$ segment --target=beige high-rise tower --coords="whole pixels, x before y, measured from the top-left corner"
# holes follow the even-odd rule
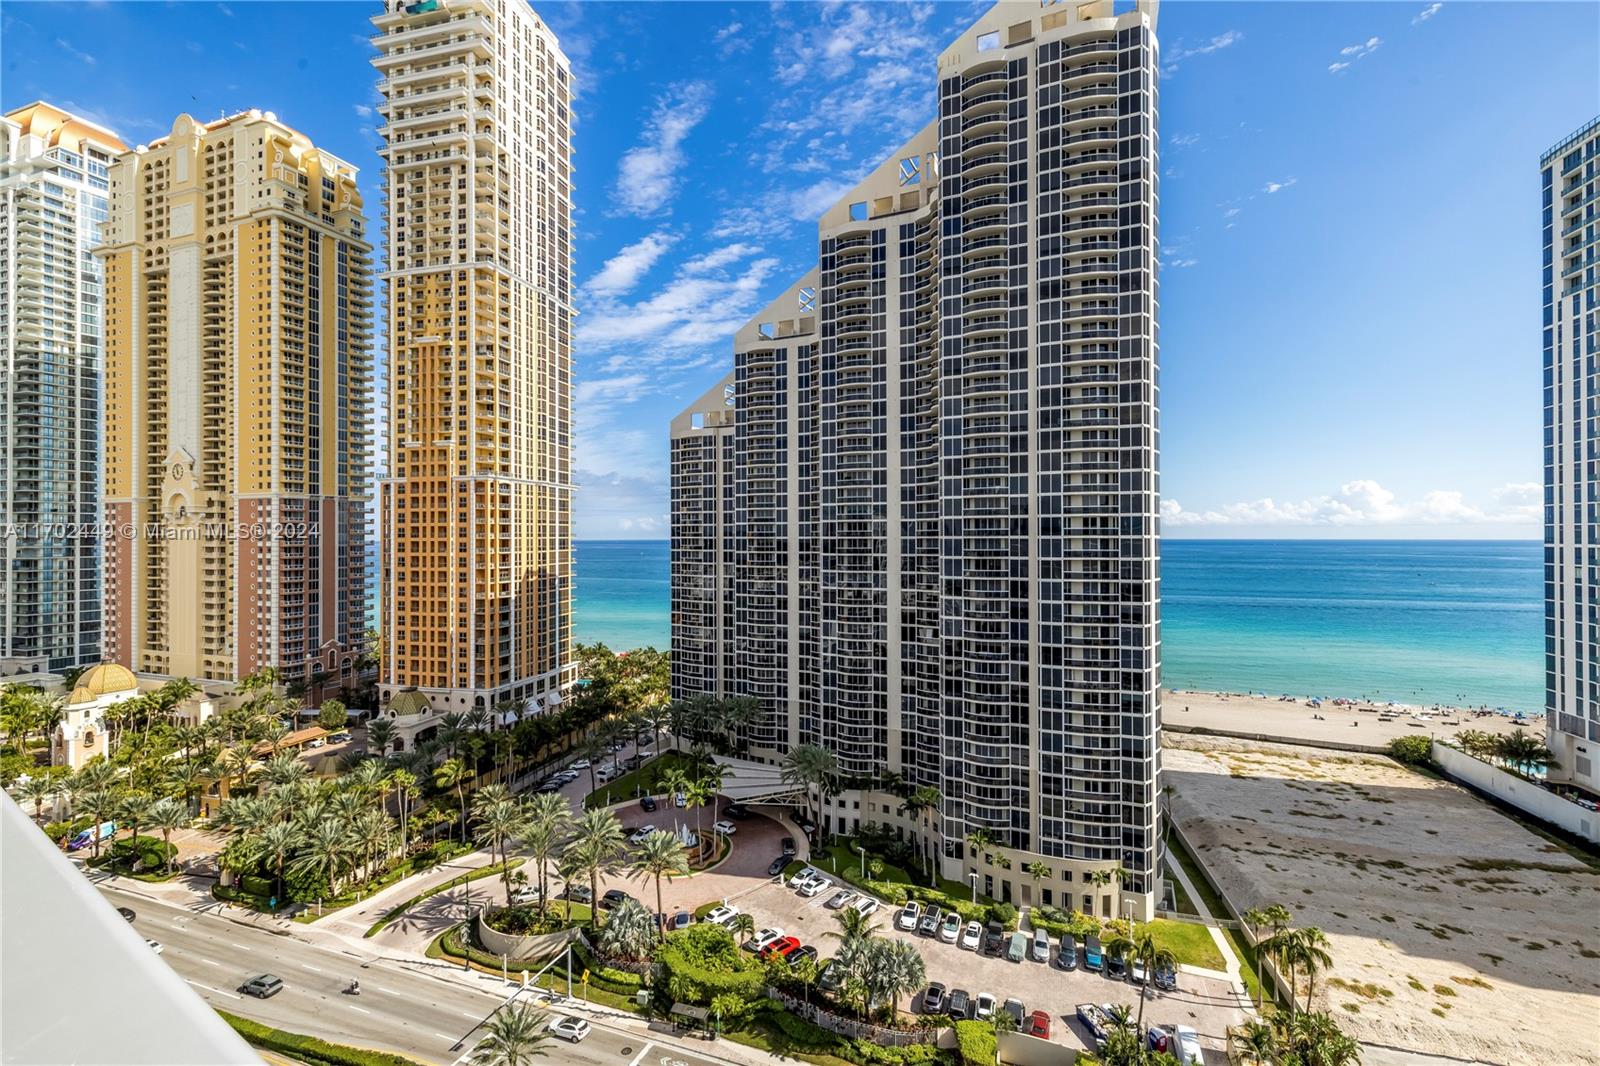
[[[388,0],[375,18],[386,161],[390,375],[389,475],[381,488],[383,697],[406,746],[443,712],[506,711],[510,700],[532,711],[559,701],[569,659],[571,583],[571,74],[554,35],[523,0]]]
[[[352,681],[364,628],[366,436],[370,420],[370,252],[354,170],[269,114],[253,110],[204,124],[180,114],[168,136],[131,150],[111,168],[109,216],[98,253],[105,261],[105,387],[106,657],[138,671],[229,681],[272,665],[285,679],[333,689]]]

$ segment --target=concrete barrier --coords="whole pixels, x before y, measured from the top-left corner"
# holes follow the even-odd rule
[[[1497,768],[1453,747],[1435,740],[1430,753],[1436,766],[1453,780],[1589,842],[1600,844],[1600,813],[1590,811],[1549,791],[1537,784]]]
[[[495,955],[503,955],[512,960],[525,961],[546,959],[553,956],[565,948],[577,931],[570,929],[562,930],[552,933],[527,936],[518,936],[504,933],[490,927],[481,912],[477,915],[477,933],[479,942],[485,951]]]

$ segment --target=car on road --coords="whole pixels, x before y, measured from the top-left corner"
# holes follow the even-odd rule
[[[982,937],[982,925],[976,921],[969,921],[963,929],[959,945],[963,949],[977,951],[981,945]]]
[[[743,946],[745,950],[758,953],[769,945],[785,936],[785,931],[780,927],[771,927],[758,930]]]
[[[917,931],[920,935],[931,936],[937,935],[943,915],[942,909],[937,905],[929,905],[918,922]]]
[[[638,827],[628,836],[627,840],[629,844],[636,845],[642,843],[648,836],[656,831],[656,825],[647,823]]]
[[[570,764],[568,769],[573,770],[584,770],[589,768],[591,764],[589,760],[585,759],[580,759]]]
[[[117,906],[117,911],[125,920],[131,923],[136,919],[136,913],[132,909],[124,906]]]
[[[1050,1016],[1045,1010],[1035,1010],[1029,1018],[1026,1029],[1028,1035],[1047,1040],[1050,1038]]]
[[[946,1006],[945,1013],[958,1020],[963,1020],[968,1018],[971,1008],[971,996],[966,990],[957,988],[950,992]]]
[[[784,957],[798,949],[801,945],[797,937],[789,936],[783,936],[771,942],[758,953],[763,960],[767,960]]]
[[[987,1021],[992,1019],[996,1008],[996,999],[992,994],[985,992],[978,992],[973,1001],[973,1016],[976,1021]]]
[[[864,916],[869,916],[876,912],[880,905],[880,901],[869,896],[862,895],[853,902],[851,906],[854,910],[858,911]]]
[[[536,884],[514,888],[509,901],[512,906],[519,906],[537,903],[542,895],[541,890]]]
[[[656,812],[658,805],[654,797],[646,795],[640,800],[640,808],[646,812]]]
[[[248,979],[239,987],[239,992],[262,999],[269,998],[283,990],[284,984],[281,978],[269,973],[257,975]]]
[[[1063,934],[1059,942],[1056,963],[1060,968],[1067,970],[1075,970],[1078,962],[1078,949],[1075,937],[1070,934]]]
[[[775,877],[783,873],[789,861],[787,857],[780,855],[773,860],[768,869],[768,875]]]
[[[688,928],[693,922],[693,915],[686,911],[678,911],[671,915],[665,926],[667,932],[681,931]]]
[[[826,877],[817,877],[808,881],[801,886],[799,892],[801,896],[809,898],[817,896],[833,886],[833,881]]]
[[[786,956],[787,963],[791,966],[797,965],[803,960],[808,959],[814,962],[819,958],[819,951],[812,945],[803,945]]]
[[[1042,929],[1035,929],[1033,935],[1031,957],[1035,962],[1048,962],[1051,954],[1050,947],[1050,941],[1048,933]]]
[[[712,827],[714,832],[726,836],[736,834],[737,828],[732,822],[724,820],[715,821]]]
[[[1099,972],[1102,968],[1103,959],[1101,943],[1097,935],[1089,934],[1084,940],[1084,965],[1087,970]]]
[[[162,944],[152,938],[146,938],[146,943],[156,954],[160,955],[163,950]]]
[[[946,943],[955,943],[959,936],[962,925],[961,915],[957,912],[951,910],[943,919],[939,932],[939,939]]]
[[[853,903],[858,896],[855,892],[845,889],[841,889],[828,899],[824,906],[828,909],[840,910]]]
[[[729,922],[739,914],[739,909],[734,906],[724,904],[716,907],[707,913],[703,919],[704,922],[715,925],[723,925]]]
[[[587,1020],[563,1016],[549,1025],[549,1030],[552,1035],[566,1039],[575,1044],[583,1040],[591,1032],[591,1026]]]
[[[618,907],[625,901],[631,898],[629,894],[619,889],[609,889],[601,897],[600,906],[601,910],[609,910]]]
[[[752,813],[746,808],[738,804],[730,804],[725,808],[723,813],[727,817],[738,820],[745,820],[751,817]]]
[[[990,920],[985,929],[983,950],[985,954],[998,955],[1003,951],[1006,940],[1004,927],[998,920]]]
[[[922,915],[922,905],[917,901],[913,900],[907,902],[897,913],[895,920],[895,927],[904,931],[914,931]]]
[[[1027,1012],[1022,1002],[1014,998],[1008,998],[1003,1003],[1002,1010],[1012,1018],[1016,1028],[1020,1030],[1023,1026],[1024,1017]]]
[[[945,1009],[946,989],[942,983],[932,982],[923,993],[921,1012],[925,1014],[939,1014]]]
[[[792,857],[797,854],[795,839],[787,836],[781,839],[781,851],[784,856],[788,857]]]
[[[1157,988],[1163,991],[1176,991],[1178,986],[1176,970],[1172,963],[1163,961],[1156,964],[1152,975],[1153,983]]]

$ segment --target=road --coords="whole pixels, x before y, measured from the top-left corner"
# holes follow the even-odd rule
[[[449,1066],[464,1057],[482,1034],[479,1027],[510,997],[521,998],[537,993],[508,988],[497,979],[483,978],[481,990],[460,983],[456,977],[433,977],[414,968],[429,964],[413,960],[404,968],[398,959],[320,945],[234,923],[213,914],[195,912],[102,884],[99,889],[114,904],[135,910],[134,930],[163,944],[162,958],[212,1006],[288,1031],[312,1035],[346,1045],[394,1051],[421,1061]],[[635,1032],[586,1015],[594,1029],[578,1046],[561,1046],[552,1055],[561,1062],[613,1066],[727,1066],[728,1061],[687,1049],[665,1034]],[[285,990],[265,1001],[243,996],[236,990],[247,978],[266,971],[284,980]],[[361,982],[360,996],[349,996],[342,991],[353,978]]]

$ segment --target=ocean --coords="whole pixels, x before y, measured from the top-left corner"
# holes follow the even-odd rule
[[[1163,664],[1166,687],[1329,696],[1359,696],[1404,702],[1479,704],[1538,713],[1543,707],[1543,628],[1542,545],[1533,541],[1238,541],[1169,539],[1163,543]],[[669,543],[664,541],[578,541],[576,547],[575,636],[580,642],[602,641],[617,649],[670,643]]]

